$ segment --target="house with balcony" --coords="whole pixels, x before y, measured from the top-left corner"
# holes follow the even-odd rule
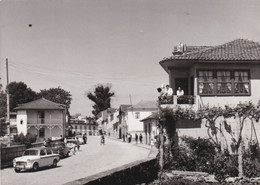
[[[33,135],[35,134],[38,136],[38,140],[42,140],[45,138],[49,138],[56,137],[65,136],[66,126],[66,109],[65,105],[58,104],[43,98],[30,102],[18,105],[15,109],[17,112],[16,120],[17,130],[18,134],[23,133],[25,136],[28,132]]]
[[[162,107],[170,107],[175,108],[176,106],[193,108],[195,110],[203,106],[214,106],[237,105],[237,104],[250,101],[257,104],[260,99],[260,47],[260,43],[244,39],[237,39],[230,42],[215,46],[189,46],[182,43],[175,47],[172,53],[173,55],[160,61],[160,65],[169,74],[169,84],[175,93],[172,98],[172,102],[162,102]],[[207,135],[202,119],[201,128],[189,129],[179,129],[179,136],[184,134],[196,137],[202,137]],[[184,95],[178,100],[176,93],[179,86],[184,90]],[[245,134],[247,133],[246,129],[250,130],[249,123],[245,128]],[[257,128],[259,134],[260,128]],[[249,135],[245,137],[250,137]]]

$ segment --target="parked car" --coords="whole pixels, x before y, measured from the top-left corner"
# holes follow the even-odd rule
[[[67,143],[75,143],[76,141],[76,136],[79,140],[79,144],[84,144],[83,136],[81,135],[77,135],[74,137],[68,137],[67,139]]]
[[[60,159],[59,154],[55,154],[50,147],[42,147],[38,148],[31,148],[24,151],[23,156],[15,158],[13,161],[13,165],[15,172],[20,172],[21,170],[25,170],[32,169],[35,171],[37,171],[40,167],[51,166],[55,167],[59,161]]]
[[[50,147],[52,148],[53,152],[59,154],[61,158],[62,157],[68,157],[70,152],[70,149],[72,148],[67,147],[64,142],[55,141],[55,142],[50,143]]]

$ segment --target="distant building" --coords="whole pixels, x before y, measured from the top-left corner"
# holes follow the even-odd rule
[[[157,112],[158,110],[158,105],[156,101],[141,101],[135,105],[128,107],[125,111],[125,118],[127,130],[127,132],[132,134],[137,133],[144,133],[144,126],[142,121],[141,120],[149,116],[154,112]]]
[[[58,104],[43,98],[30,102],[18,105],[15,109],[17,112],[17,117],[16,121],[17,129],[18,134],[23,133],[25,136],[28,132],[33,135],[36,134],[39,140],[43,140],[45,138],[49,138],[56,137],[65,136],[66,128],[66,111],[65,105]]]
[[[84,134],[86,133],[88,135],[97,135],[98,133],[98,126],[96,122],[93,118],[88,117],[86,118],[81,118],[80,116],[77,118],[71,118],[70,121],[72,133],[77,135],[78,134]]]
[[[154,137],[159,135],[158,123],[158,119],[159,117],[158,112],[153,112],[151,115],[141,120],[144,124],[144,140],[145,144],[151,145],[151,140],[153,139],[155,142],[156,138]]]

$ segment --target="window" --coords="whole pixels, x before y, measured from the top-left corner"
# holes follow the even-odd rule
[[[250,95],[250,84],[249,71],[247,70],[199,70],[198,73],[198,93],[201,95]]]
[[[44,138],[45,136],[45,129],[44,128],[40,128],[39,131],[39,137]]]
[[[40,153],[41,157],[42,156],[46,155],[46,151],[45,150],[41,150]]]
[[[135,112],[135,119],[139,119],[140,117],[140,112]]]
[[[231,94],[232,85],[231,78],[231,72],[229,71],[217,71],[217,94]]]
[[[249,92],[249,75],[247,71],[235,71],[235,76],[234,74],[235,80],[235,94],[248,94]]]
[[[214,82],[213,75],[213,71],[199,71],[198,82],[200,83],[198,84],[199,90],[199,94],[208,95],[210,95],[214,93],[213,88],[214,90]]]
[[[113,121],[114,117],[114,114],[111,114],[110,117],[110,121]]]
[[[53,154],[52,153],[51,149],[47,148],[46,151],[47,151],[47,155]]]

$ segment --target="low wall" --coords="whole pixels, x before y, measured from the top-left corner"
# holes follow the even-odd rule
[[[121,167],[110,170],[91,176],[81,179],[64,184],[67,185],[112,185],[110,184],[117,185],[129,185],[145,183],[151,182],[157,179],[158,170],[159,170],[158,164],[156,158],[152,158],[154,159],[149,159],[135,162],[125,165]]]
[[[22,156],[23,152],[25,151],[26,147],[25,145],[15,145],[17,146],[5,147],[1,148],[1,164],[12,161],[13,159],[17,157]]]

